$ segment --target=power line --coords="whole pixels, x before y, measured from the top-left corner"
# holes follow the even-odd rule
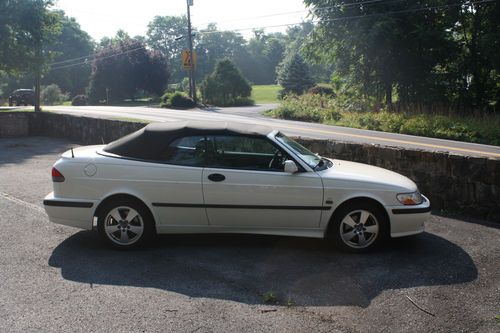
[[[347,17],[343,17],[318,21],[316,23],[328,22],[335,21],[339,21],[348,19],[365,18],[377,16],[381,16],[393,14],[408,13],[424,11],[436,9],[442,9],[450,7],[455,7],[465,5],[471,5],[480,4],[493,3],[499,0],[480,0],[478,1],[472,1],[468,3],[464,3],[462,2],[458,3],[454,3],[436,6],[416,8],[404,9],[405,10],[392,11],[381,13],[376,13],[360,15]]]
[[[319,7],[311,9],[307,9],[308,12],[314,11],[318,11],[335,8],[345,7],[349,7],[357,5],[376,4],[383,4],[398,1],[407,1],[405,0],[363,0],[357,2],[342,4],[335,4],[337,5]],[[224,31],[243,31],[255,29],[261,29],[266,28],[287,26],[300,24],[303,22],[295,22],[297,23],[292,23],[277,25],[258,27],[247,28],[228,30]],[[65,64],[70,62],[77,61],[82,59],[91,58],[95,57],[96,53],[76,58],[68,59],[52,63],[51,66]],[[280,15],[286,15],[292,13],[298,13],[304,11],[296,11],[292,12],[286,12],[274,14],[258,16],[253,17],[252,19],[270,17]],[[219,30],[212,31],[198,32],[200,34],[207,34],[221,32],[223,32]],[[218,22],[221,23],[235,21],[237,20],[230,20],[228,21]],[[131,46],[135,44],[142,43],[139,41],[131,44],[129,45]]]
[[[121,14],[118,16],[110,16],[108,13],[82,10],[74,10],[74,9],[70,12],[77,13],[86,14],[90,14],[94,17],[92,18],[103,21],[110,21],[122,22],[126,19],[129,24],[135,22],[129,22],[133,19],[137,19],[137,15],[129,14]],[[313,10],[319,10],[332,8],[337,7],[348,7],[352,6],[369,4],[374,3],[381,3],[395,1],[407,1],[405,0],[361,0],[361,1],[350,3],[331,5],[322,7],[318,7]],[[286,15],[291,14],[305,13],[309,12],[314,9],[306,9],[301,10],[286,12],[279,12],[274,14],[270,14],[245,18],[228,20],[224,21],[220,21],[220,23],[230,22],[244,20],[248,20],[257,18],[261,18]],[[203,25],[208,24],[214,22],[203,22],[198,25]],[[54,8],[58,10],[63,10],[62,8],[58,8]],[[196,17],[193,13],[191,17]]]
[[[121,55],[126,54],[142,49],[143,49],[147,46],[143,46],[136,48],[125,51],[118,53],[100,57],[96,57],[91,60],[101,60]],[[64,66],[52,67],[51,70],[55,70],[73,67],[90,63],[86,60],[85,61],[78,63],[66,65]]]
[[[464,5],[473,5],[491,3],[498,1],[496,0],[480,0],[478,1],[474,1],[467,3],[455,3],[437,6],[414,8],[396,11],[391,11],[380,13],[365,14],[361,15],[340,17],[324,20],[308,21],[312,23],[320,23],[340,21],[388,15],[423,11],[453,7]],[[125,54],[145,48],[147,46],[142,46],[137,48],[110,55],[99,57],[96,56],[97,53],[77,58],[64,60],[59,62],[52,63],[51,66],[61,64],[62,66],[51,67],[51,70],[55,70],[60,69],[87,64],[90,60],[96,60],[105,59]],[[290,23],[284,24],[263,26],[259,27],[254,27],[234,29],[221,31],[220,30],[206,31],[201,31],[196,34],[201,34],[199,35],[227,32],[236,32],[256,29],[260,29],[280,27],[298,25],[304,23],[303,21],[301,22]],[[350,3],[350,5],[357,4],[391,2],[396,0],[383,1],[385,0],[373,0],[369,1],[362,1],[355,3]],[[63,65],[62,64],[75,61],[85,59],[85,61],[73,64]],[[136,42],[129,45],[132,45],[142,43],[140,40]],[[327,7],[319,7],[323,9]]]
[[[392,2],[403,1],[407,0],[365,0],[367,1],[362,1],[351,3],[339,4],[328,6],[318,7],[314,8],[310,8],[298,11],[283,12],[271,14],[242,18],[215,22],[211,22],[197,23],[201,26],[206,25],[212,23],[225,23],[232,22],[249,20],[279,16],[283,16],[293,14],[308,13],[330,9],[337,8],[356,6],[360,5],[377,4],[383,4]]]
[[[365,14],[361,15],[340,17],[324,20],[308,21],[311,23],[319,23],[339,21],[372,17],[377,16],[381,16],[404,13],[409,13],[422,11],[426,11],[436,9],[441,9],[450,7],[454,7],[464,5],[471,5],[491,3],[498,1],[496,0],[481,0],[468,3],[456,3],[437,6],[428,7],[414,8],[396,11],[391,11],[380,13]],[[209,31],[201,31],[197,34],[209,34],[225,32],[229,31],[234,32],[244,31],[256,29],[274,28],[279,27],[298,25],[304,23],[304,21],[298,22],[283,24],[254,27],[243,28],[226,30],[224,31],[217,30]]]
[[[75,61],[87,58],[91,58],[95,56],[98,53],[93,53],[88,55],[76,58],[68,59],[56,62],[49,64],[52,66],[62,64],[69,62]],[[110,46],[104,48],[99,51],[100,52],[107,50],[113,49],[114,47],[115,46]],[[137,41],[132,43],[127,45],[127,46],[131,46],[142,43],[141,41]]]
[[[83,56],[80,57],[67,59],[56,62],[51,63],[50,66],[58,65],[67,63],[83,59],[89,58],[93,58],[99,53],[95,52],[94,53]],[[115,48],[115,46],[111,45],[112,46],[105,47],[99,50],[99,52],[101,52],[107,50],[111,50]],[[129,46],[129,47],[143,43],[143,41],[136,41],[126,45]],[[165,34],[163,35],[168,35],[174,37],[178,37],[178,35],[170,34]]]

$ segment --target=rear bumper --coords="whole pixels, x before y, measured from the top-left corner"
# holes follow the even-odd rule
[[[416,206],[390,206],[386,207],[391,223],[391,237],[395,238],[417,234],[424,231],[424,222],[429,219],[431,212],[431,205],[429,200],[424,196],[425,201],[421,204]]]
[[[51,222],[83,229],[92,229],[92,225],[95,208],[98,202],[97,201],[61,198],[56,198],[52,192],[45,197],[43,202],[45,210]]]

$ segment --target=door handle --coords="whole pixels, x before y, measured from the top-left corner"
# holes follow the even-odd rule
[[[208,175],[208,179],[214,182],[219,182],[224,181],[226,177],[223,175],[221,174],[216,173]]]

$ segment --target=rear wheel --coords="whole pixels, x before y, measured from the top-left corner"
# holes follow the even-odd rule
[[[130,249],[139,247],[148,243],[152,238],[154,234],[154,226],[153,219],[150,212],[143,204],[131,199],[112,200],[102,207],[98,216],[98,231],[107,244],[118,249]]]
[[[387,232],[388,221],[386,221],[386,216],[380,207],[370,202],[351,203],[343,207],[336,213],[329,231],[329,235],[333,240],[336,246],[342,250],[357,253],[369,252],[373,250],[386,238]]]

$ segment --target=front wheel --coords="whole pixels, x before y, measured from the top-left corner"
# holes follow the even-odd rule
[[[366,203],[348,204],[340,209],[335,215],[332,226],[329,230],[329,235],[333,240],[338,248],[342,250],[357,253],[363,253],[372,251],[386,238],[388,222],[383,211],[376,205],[368,202]]]
[[[149,211],[144,205],[132,200],[115,200],[108,203],[101,209],[98,218],[98,231],[107,244],[118,249],[130,249],[142,246],[149,242],[154,234],[154,226],[153,219]]]

